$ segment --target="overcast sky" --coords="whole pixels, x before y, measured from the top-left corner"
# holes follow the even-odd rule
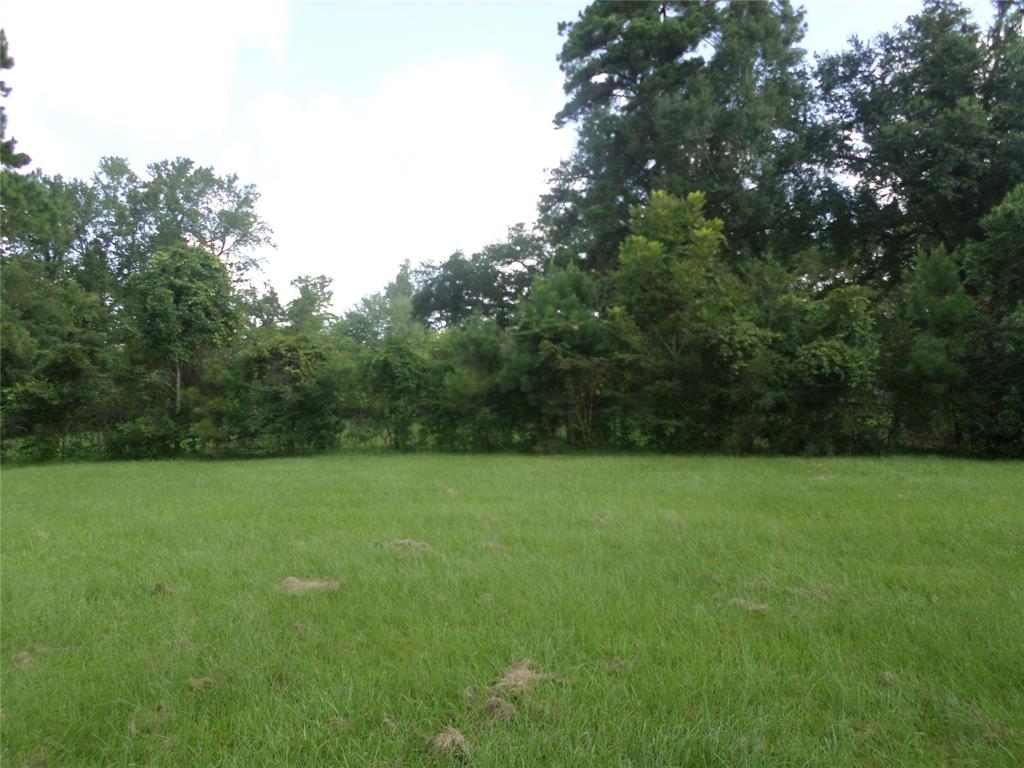
[[[258,185],[262,214],[274,230],[277,249],[266,253],[263,277],[288,298],[290,280],[300,274],[326,274],[334,278],[336,307],[343,308],[384,286],[403,261],[439,261],[458,249],[469,252],[502,237],[510,224],[532,221],[549,170],[572,149],[572,132],[555,130],[551,121],[562,102],[557,22],[575,18],[583,2],[354,4],[249,0],[245,2],[134,2],[7,0],[2,18],[16,66],[4,76],[15,89],[7,101],[9,133],[46,173],[88,178],[103,155],[126,156],[140,173],[149,162],[183,156]],[[917,0],[807,0],[808,51],[840,49],[849,35],[869,36],[892,27],[921,7]],[[986,24],[992,16],[986,0],[975,0],[976,19]]]

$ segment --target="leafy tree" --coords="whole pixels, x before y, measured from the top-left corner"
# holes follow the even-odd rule
[[[0,213],[0,227],[3,233],[3,253],[33,260],[43,265],[52,280],[62,280],[73,275],[94,292],[104,294],[110,282],[103,257],[91,236],[90,226],[97,209],[97,202],[92,189],[80,180],[66,180],[59,176],[49,177],[38,171],[27,175],[8,174],[3,180],[3,209]]]
[[[997,166],[991,169],[994,184],[998,190],[1008,190],[1024,181],[1024,132],[1019,128],[1024,122],[1024,101],[1021,97],[1021,90],[1024,85],[1024,5],[1015,0],[993,0],[996,12],[988,37],[986,74],[982,86],[982,98],[995,135],[1000,145],[996,153],[999,158]],[[990,199],[998,200],[998,194]]]
[[[130,280],[131,300],[128,306],[134,338],[143,359],[170,372],[174,397],[174,414],[181,412],[184,369],[197,363],[204,350],[224,343],[229,340],[236,326],[236,316],[233,305],[231,283],[227,270],[214,254],[200,248],[178,244],[157,252],[145,268]]]
[[[331,303],[333,294],[330,288],[332,279],[324,275],[313,276],[301,276],[292,281],[291,285],[299,291],[299,295],[288,304],[284,314],[291,328],[299,332],[313,335],[320,334],[334,318],[327,310]]]
[[[259,196],[253,185],[240,185],[236,175],[219,176],[209,167],[198,166],[185,157],[171,161],[164,161],[148,166],[149,179],[142,189],[146,217],[145,222],[151,234],[150,246],[161,247],[183,242],[206,249],[222,261],[233,275],[238,276],[257,265],[251,249],[270,244],[270,229],[255,212]]]
[[[991,313],[1000,319],[1019,310],[1024,299],[1024,183],[1020,183],[1010,193],[981,220],[980,225],[985,236],[967,249],[965,269],[971,286],[982,297]]]
[[[254,210],[259,196],[251,185],[240,185],[236,176],[218,177],[210,168],[198,167],[186,159],[151,164],[148,178],[139,177],[122,158],[104,158],[90,183],[41,174],[19,175],[4,171],[2,188],[3,208],[0,214],[4,252],[46,262],[49,274],[54,278],[70,269],[96,293],[113,295],[120,301],[127,279],[145,267],[155,251],[182,243],[204,248],[223,261],[237,281],[255,262],[253,250],[270,244],[270,230]]]
[[[778,341],[787,354],[788,366],[786,374],[789,383],[786,401],[785,423],[781,424],[780,447],[788,452],[830,453],[841,450],[875,450],[889,426],[886,406],[879,382],[879,361],[880,345],[876,315],[868,292],[859,286],[845,286],[807,300],[794,295],[799,308],[795,317],[800,322]]]
[[[410,267],[407,261],[384,291],[364,299],[331,328],[331,333],[339,349],[355,358],[358,372],[358,383],[351,399],[355,407],[352,419],[365,431],[383,437],[386,444],[397,449],[407,449],[413,440],[415,428],[430,398],[428,391],[431,384],[428,373],[429,344],[427,330],[413,316],[413,286]]]
[[[280,303],[280,299],[275,289],[267,282],[263,288],[262,294],[255,286],[248,286],[238,291],[238,300],[243,314],[249,325],[259,328],[273,328],[282,325],[286,319],[285,310]]]
[[[0,389],[3,401],[3,436],[5,440],[21,437],[32,439],[30,451],[37,457],[48,458],[64,454],[67,439],[75,435],[99,432],[108,417],[110,405],[111,372],[118,350],[109,343],[112,319],[105,307],[74,281],[55,283],[46,274],[41,264],[23,259],[4,260],[0,285]]]
[[[965,365],[970,374],[969,395],[964,398],[963,407],[966,437],[970,440],[970,448],[978,453],[1011,456],[1024,455],[1024,277],[1021,266],[1024,256],[1024,183],[1013,189],[981,222],[985,237],[967,247],[964,259],[968,290],[975,293],[979,312],[975,325],[965,343],[967,354]]]
[[[632,233],[620,247],[619,269],[615,277],[618,297],[636,322],[658,348],[671,356],[676,356],[685,345],[685,336],[694,329],[693,307],[713,277],[712,272],[722,270],[716,259],[724,243],[721,220],[708,220],[703,217],[704,195],[693,192],[683,201],[662,191],[654,191],[649,205],[634,210]]]
[[[680,196],[696,191],[706,192],[709,212],[725,221],[728,241],[735,254],[752,254],[790,241],[780,222],[794,222],[807,182],[801,154],[801,131],[811,91],[801,68],[803,52],[797,47],[803,33],[802,16],[787,3],[653,2],[599,1],[587,6],[575,22],[559,25],[566,40],[559,58],[565,77],[566,104],[556,117],[556,125],[577,124],[580,137],[574,155],[554,173],[552,192],[541,200],[542,220],[553,243],[598,270],[610,270],[627,231],[630,206],[644,202],[649,191],[658,187]]]
[[[428,400],[427,389],[430,383],[427,373],[427,362],[404,338],[390,337],[372,353],[365,363],[363,378],[367,391],[370,416],[383,432],[385,445],[398,450],[404,450],[412,446],[414,426],[423,414],[423,404]]]
[[[271,244],[271,230],[255,211],[259,195],[253,186],[240,184],[235,175],[219,176],[211,168],[200,166],[186,158],[149,164],[147,177],[139,177],[122,157],[103,158],[92,184],[100,208],[91,224],[93,237],[102,245],[112,271],[122,280],[145,268],[149,259],[157,250],[181,243],[205,249],[221,260],[236,281],[257,264],[253,250]]]
[[[420,319],[435,327],[447,327],[460,324],[475,315],[495,319],[501,327],[509,326],[516,302],[526,294],[533,279],[547,261],[546,245],[538,235],[528,232],[523,224],[510,228],[506,241],[486,246],[482,251],[467,258],[459,251],[442,264],[424,266],[416,274],[417,287],[413,297],[413,312]]]
[[[241,339],[210,364],[201,384],[208,399],[198,407],[192,431],[202,452],[217,455],[266,455],[297,454],[327,450],[337,446],[344,425],[345,405],[342,394],[352,390],[352,374],[339,354],[325,339],[294,331],[271,328]]]
[[[980,236],[979,219],[1024,177],[1024,140],[1021,136],[1020,84],[1024,75],[1024,43],[1020,34],[1021,9],[1005,2],[999,6],[994,34],[987,43],[965,7],[951,0],[928,0],[920,14],[910,17],[905,25],[867,42],[854,38],[848,50],[822,59],[817,69],[826,128],[837,140],[826,160],[854,182],[849,197],[849,215],[856,223],[847,242],[833,243],[851,258],[856,276],[884,285],[897,283],[906,268],[912,266],[918,246],[943,245],[950,251]]]
[[[968,392],[967,346],[976,320],[975,302],[967,293],[961,280],[957,260],[941,246],[930,251],[920,250],[914,268],[904,278],[904,297],[900,306],[901,320],[888,339],[888,346],[896,356],[889,368],[889,385],[894,395],[895,427],[922,436],[927,441],[934,441],[934,435],[949,435],[955,442],[963,435],[962,411]]]
[[[407,338],[416,346],[425,343],[426,332],[413,314],[413,289],[410,265],[407,261],[401,268],[395,279],[382,292],[366,297],[352,310],[346,313],[334,329],[335,334],[372,347],[392,338]]]
[[[698,447],[716,444],[715,423],[725,423],[717,406],[733,375],[737,355],[742,355],[743,338],[756,333],[744,311],[742,286],[723,261],[723,222],[703,216],[704,196],[694,192],[682,200],[663,191],[655,191],[648,206],[633,209],[632,233],[620,247],[619,268],[615,274],[615,302],[624,311],[623,320],[633,348],[633,387],[626,391],[627,407],[644,443],[664,448]]]
[[[536,442],[539,446],[562,437],[572,447],[588,448],[596,443],[600,429],[600,409],[610,375],[611,361],[606,345],[604,323],[596,309],[596,293],[592,279],[573,265],[566,269],[554,271],[536,279],[528,296],[520,305],[514,328],[515,345],[501,376],[506,391],[519,391],[535,415],[531,421]]]
[[[432,359],[432,369],[427,373],[435,382],[424,416],[424,424],[435,444],[448,450],[491,450],[516,447],[517,429],[524,420],[520,407],[523,403],[517,392],[507,391],[502,382],[503,369],[509,356],[508,335],[495,320],[476,315],[458,326],[447,330],[440,337]]]

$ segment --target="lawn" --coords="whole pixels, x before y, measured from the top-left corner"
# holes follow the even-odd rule
[[[831,459],[344,455],[267,461],[76,464],[5,469],[2,478],[2,765],[129,766],[547,766],[1013,766],[1024,756],[1024,465],[917,458]]]

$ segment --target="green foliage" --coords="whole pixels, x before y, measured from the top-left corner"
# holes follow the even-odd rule
[[[111,457],[126,459],[152,459],[169,457],[179,454],[182,448],[182,436],[180,427],[168,413],[158,408],[153,408],[147,413],[120,421],[111,428],[107,435],[107,449]]]
[[[174,245],[155,254],[146,268],[132,277],[128,284],[131,296],[127,307],[130,317],[130,333],[144,362],[152,366],[165,369],[172,375],[176,414],[181,410],[182,378],[188,367],[197,364],[204,351],[220,346],[229,341],[237,325],[237,316],[233,305],[230,278],[224,266],[213,254],[200,248],[183,245]]]
[[[450,329],[441,336],[434,358],[434,368],[428,373],[438,383],[424,415],[424,425],[434,444],[447,450],[490,450],[519,447],[521,426],[525,422],[522,398],[516,397],[515,388],[503,386],[502,374],[509,352],[510,339],[495,320],[474,316],[458,327]]]
[[[838,140],[827,155],[830,163],[856,180],[850,195],[850,214],[858,223],[837,246],[850,256],[863,279],[898,281],[903,270],[911,265],[918,245],[943,245],[952,250],[980,236],[979,220],[1024,176],[1024,141],[1021,134],[1019,85],[1024,74],[1024,41],[1021,37],[1021,9],[1005,2],[997,12],[996,27],[988,40],[971,20],[968,9],[950,0],[927,0],[921,13],[909,18],[904,26],[867,42],[854,40],[849,50],[823,59],[817,67],[827,119],[823,129]]]
[[[423,415],[422,407],[430,381],[426,374],[427,361],[404,340],[390,337],[364,362],[362,374],[368,402],[368,415],[381,430],[386,445],[399,451],[412,447],[415,427],[419,418]]]
[[[709,431],[708,413],[729,370],[721,348],[732,324],[743,322],[734,305],[739,283],[728,271],[720,256],[723,244],[722,221],[703,218],[704,196],[694,192],[683,201],[659,190],[653,192],[649,206],[634,209],[630,235],[620,248],[618,271],[614,274],[615,302],[625,312],[618,321],[634,326],[626,335],[632,342],[633,388],[625,392],[623,408],[637,419],[646,444],[663,448],[699,448],[715,443]]]
[[[503,327],[509,326],[517,302],[526,294],[533,279],[548,258],[543,240],[520,224],[510,228],[506,241],[490,245],[468,258],[458,251],[441,265],[426,265],[416,273],[416,288],[413,298],[413,313],[424,322],[440,328],[458,325],[477,315],[494,319]]]
[[[5,441],[15,438],[28,438],[33,446],[27,450],[44,459],[62,454],[61,445],[84,424],[98,425],[104,420],[109,406],[111,380],[110,371],[116,351],[109,346],[110,316],[96,295],[90,294],[75,282],[55,283],[49,281],[40,265],[20,260],[4,260],[0,297],[0,385],[3,399],[3,436]]]
[[[573,265],[566,269],[552,272],[536,280],[526,300],[521,304],[514,330],[514,347],[500,376],[506,388],[515,387],[528,405],[533,418],[527,416],[533,441],[543,448],[555,441],[564,440],[572,447],[586,448],[593,445],[600,429],[600,407],[611,372],[611,367],[605,323],[597,311],[595,287],[592,279]]]
[[[236,278],[255,265],[251,250],[270,243],[270,229],[254,211],[259,195],[251,185],[240,185],[236,176],[218,177],[211,168],[199,166],[185,158],[149,164],[147,168],[148,177],[139,177],[122,157],[103,158],[93,182],[93,190],[99,201],[99,210],[90,224],[97,238],[106,243],[109,266],[119,278],[127,277],[144,268],[155,251],[183,242],[208,250],[223,262]]]
[[[256,247],[270,244],[270,229],[258,216],[255,209],[259,196],[253,185],[240,185],[236,175],[217,176],[212,168],[197,166],[188,158],[151,164],[148,168],[149,178],[145,183],[127,191],[128,200],[134,202],[137,197],[142,206],[142,222],[148,236],[147,248],[158,248],[184,241],[207,250],[223,262],[235,276],[240,276],[257,264],[249,252]]]
[[[833,290],[820,297],[802,302],[801,324],[796,334],[786,341],[796,344],[788,365],[789,391],[788,412],[792,425],[785,433],[781,446],[784,450],[823,453],[854,450],[877,449],[887,424],[878,380],[879,346],[875,314],[868,292],[861,288],[851,286]]]
[[[4,169],[2,179],[3,208],[0,212],[0,221],[7,254],[34,260],[43,264],[51,278],[55,280],[75,273],[80,282],[94,289],[105,287],[104,274],[95,275],[96,250],[87,233],[89,218],[95,214],[96,198],[88,185],[76,180],[66,181],[60,177],[47,177],[38,171],[29,175],[14,174]]]
[[[331,332],[338,336],[372,347],[392,338],[403,338],[412,340],[414,344],[423,344],[427,333],[416,320],[413,311],[413,290],[409,264],[405,262],[396,278],[380,293],[369,296],[360,301],[356,308],[346,313],[342,319]]]
[[[968,288],[976,292],[980,312],[973,330],[966,340],[966,366],[970,375],[970,396],[965,399],[964,428],[974,450],[993,454],[1015,456],[1024,455],[1024,267],[1024,183],[1014,188],[1006,197],[981,223],[986,237],[967,247],[965,258]]]
[[[332,315],[327,311],[331,304],[333,294],[330,288],[332,280],[323,274],[315,277],[301,276],[291,283],[300,293],[288,306],[284,312],[284,317],[292,328],[299,332],[314,335],[322,332],[333,319]]]
[[[236,176],[217,176],[211,168],[197,166],[185,158],[150,164],[147,177],[139,177],[124,158],[103,158],[98,171],[89,183],[46,176],[39,172],[26,177],[2,170],[4,208],[1,220],[6,251],[47,263],[53,272],[78,268],[96,285],[102,283],[105,290],[120,296],[129,278],[146,267],[151,257],[159,250],[184,243],[207,250],[223,262],[237,281],[256,264],[253,250],[270,244],[270,229],[254,210],[259,197],[253,186],[240,184]]]
[[[896,358],[890,372],[890,385],[896,397],[895,408],[900,428],[921,431],[927,440],[938,434],[953,435],[957,440],[962,431],[960,411],[969,392],[969,372],[967,366],[967,355],[970,336],[977,324],[975,303],[962,285],[956,260],[941,246],[934,251],[919,251],[914,270],[904,278],[905,295],[901,310],[902,316],[888,345],[896,350]]]
[[[250,326],[257,328],[272,328],[284,325],[286,318],[285,310],[281,305],[279,296],[274,288],[270,285],[266,284],[262,293],[254,286],[248,286],[237,290],[237,299],[242,315]]]
[[[205,403],[198,407],[192,433],[202,454],[259,456],[308,453],[337,447],[345,412],[341,394],[352,387],[351,374],[336,351],[325,339],[291,331],[270,330],[257,333],[225,350],[204,375],[201,387],[206,395]]]
[[[724,220],[730,247],[738,256],[784,246],[803,225],[779,226],[795,217],[794,201],[805,193],[801,163],[802,117],[811,93],[801,66],[802,17],[788,2],[764,3],[622,2],[603,1],[590,4],[575,21],[560,26],[566,39],[559,58],[565,77],[566,104],[556,117],[556,124],[576,123],[580,137],[574,155],[553,173],[553,189],[542,201],[542,218],[552,242],[597,270],[610,270],[627,229],[629,205],[642,203],[649,191],[660,188],[682,197],[694,191],[706,192],[711,214]]]
[[[983,239],[969,247],[966,252],[966,270],[970,284],[981,295],[994,315],[1001,318],[1017,311],[1024,299],[1024,182],[1011,190],[995,208],[981,219],[980,225],[984,234]]]
[[[577,149],[556,171],[540,206],[540,234],[521,224],[477,252],[413,269],[408,260],[384,289],[335,316],[330,277],[298,276],[292,302],[245,282],[270,236],[255,188],[184,158],[151,164],[139,174],[123,158],[107,157],[89,181],[15,172],[14,144],[5,140],[0,182],[2,448],[6,457],[301,454],[352,444],[449,450],[631,450],[832,453],[914,448],[982,455],[1024,456],[1024,58],[1020,3],[999,2],[986,35],[953,0],[932,0],[894,31],[819,60],[813,74],[804,62],[802,13],[788,3],[597,1],[562,28],[566,102],[555,122],[578,128]],[[1,34],[0,69],[12,65]]]

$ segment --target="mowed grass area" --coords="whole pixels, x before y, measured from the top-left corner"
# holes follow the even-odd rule
[[[1024,465],[925,459],[790,459],[345,455],[295,460],[86,464],[6,469],[2,478],[2,762],[4,766],[373,766],[413,765],[574,766],[1015,766],[1024,754]],[[290,595],[279,586],[285,578],[338,580],[337,588]],[[442,729],[455,727],[466,741],[444,750],[431,744]],[[511,666],[524,661],[518,680],[499,684]]]

